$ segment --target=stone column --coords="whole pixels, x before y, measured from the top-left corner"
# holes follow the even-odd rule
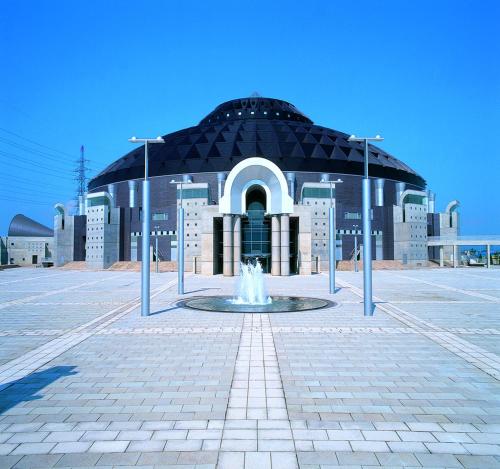
[[[454,245],[453,248],[453,267],[456,268],[459,266],[458,261],[459,261],[458,256],[459,249],[458,245]]]
[[[129,193],[129,207],[131,208],[135,208],[136,206],[136,189],[137,181],[135,180],[130,180],[128,181]]]
[[[224,215],[223,218],[223,276],[233,276],[233,244],[232,240],[233,236],[232,217],[231,215]]]
[[[235,215],[234,219],[233,234],[233,272],[235,276],[239,275],[240,271],[241,251],[241,216]]]
[[[281,271],[280,264],[281,253],[280,240],[281,233],[280,232],[280,221],[278,215],[273,215],[271,219],[272,236],[271,239],[271,249],[272,259],[271,272],[273,276],[279,276]]]
[[[289,224],[289,214],[281,214],[281,248],[280,253],[281,257],[280,261],[281,271],[281,276],[290,276],[290,260],[289,256],[290,252],[290,247],[289,243],[290,239]]]
[[[444,267],[444,246],[439,246],[439,262],[440,267]]]
[[[486,247],[487,249],[487,268],[490,268],[491,263],[490,259],[491,253],[491,248],[489,244],[488,243]]]

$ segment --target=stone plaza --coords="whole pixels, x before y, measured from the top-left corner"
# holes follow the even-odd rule
[[[337,294],[328,296],[328,275],[265,277],[271,295],[297,295],[331,299],[338,304],[321,310],[294,313],[244,314],[193,311],[179,304],[176,272],[152,274],[151,317],[140,317],[140,273],[134,272],[18,268],[0,271],[0,468],[56,467],[225,468],[311,469],[337,467],[415,467],[500,468],[500,269],[423,269],[374,272],[375,316],[363,317],[362,273],[337,272]],[[186,275],[186,297],[233,294],[235,277]]]

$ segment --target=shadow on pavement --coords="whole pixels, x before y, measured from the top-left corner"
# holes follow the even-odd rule
[[[2,389],[0,392],[0,414],[3,413],[22,402],[26,402],[41,399],[44,395],[38,394],[42,389],[54,382],[63,377],[70,376],[76,374],[75,366],[55,366],[45,370],[32,373],[25,377],[2,385]]]

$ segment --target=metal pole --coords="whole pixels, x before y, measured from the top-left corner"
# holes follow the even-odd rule
[[[156,226],[155,229],[155,252],[156,256],[155,257],[156,263],[155,270],[157,274],[159,272],[159,268],[158,259],[159,261],[158,254],[158,226]]]
[[[368,140],[364,139],[364,177],[362,183],[362,201],[363,223],[363,274],[364,296],[364,316],[373,316],[372,290],[372,264],[371,241],[371,205],[370,182],[368,175]]]
[[[333,186],[330,181],[330,202],[331,202],[329,210],[329,290],[330,294],[335,294],[335,265],[336,261],[335,250],[336,245],[335,232],[335,210],[333,200]]]
[[[149,247],[150,243],[150,182],[148,179],[148,143],[146,140],[145,145],[145,172],[143,184],[143,203],[142,246],[142,253],[141,276],[142,280],[141,297],[141,316],[148,316],[150,309],[150,251]]]
[[[355,233],[354,238],[354,254],[355,252],[354,259],[354,271],[357,272],[358,272],[358,259],[357,254],[358,250],[357,243],[357,236]]]
[[[178,253],[178,294],[183,296],[184,292],[184,211],[182,203],[183,203],[183,193],[182,181],[180,184],[180,205],[178,215],[178,235],[177,239],[178,247],[177,251]]]

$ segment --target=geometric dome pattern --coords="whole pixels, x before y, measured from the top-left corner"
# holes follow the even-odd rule
[[[349,134],[344,133],[314,124],[309,118],[288,102],[271,98],[253,97],[228,101],[220,105],[202,120],[199,125],[162,136],[166,143],[149,145],[149,176],[156,176],[173,174],[230,171],[237,163],[249,157],[263,157],[272,161],[283,171],[319,172],[363,175],[363,144],[348,141]],[[409,183],[424,189],[426,181],[407,165],[376,146],[369,145],[369,176],[386,178]],[[142,178],[144,173],[144,146],[136,148],[110,165],[90,182],[89,186],[91,190],[106,184],[132,179]]]

